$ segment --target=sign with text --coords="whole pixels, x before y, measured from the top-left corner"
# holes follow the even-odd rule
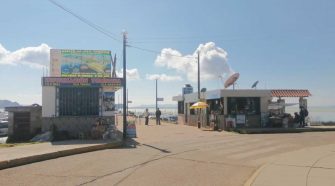
[[[111,77],[111,51],[105,50],[74,50],[54,49],[50,49],[50,66],[51,76],[64,77]]]
[[[81,77],[83,78],[63,77],[43,77],[42,80],[42,86],[87,86],[106,87],[113,87],[113,90],[117,90],[121,88],[122,86],[122,78],[87,78]]]

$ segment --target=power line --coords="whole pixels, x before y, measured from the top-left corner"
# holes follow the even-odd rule
[[[91,22],[83,17],[75,13],[69,9],[57,2],[53,0],[49,0],[49,2],[67,12],[78,19],[92,28],[103,34],[112,39],[119,42],[123,42],[121,40],[116,38],[115,34],[113,34],[107,30],[100,26]]]
[[[156,54],[163,54],[161,53],[169,55],[174,57],[185,58],[192,59],[190,58],[195,59],[195,57],[193,56],[181,56],[175,55],[160,51],[157,51],[149,49],[144,48],[131,45],[126,45],[129,47],[130,47],[143,51]]]
[[[119,42],[123,42],[122,41],[116,38],[115,35],[110,32],[102,27],[98,25],[91,22],[85,18],[77,14],[72,11],[54,0],[49,0],[49,2],[67,12],[81,21],[97,31],[114,40]],[[132,45],[125,45],[129,47],[130,47],[143,51],[156,54],[161,54],[165,52],[156,51],[151,49],[148,49]],[[188,56],[181,56],[165,53],[165,54],[176,57],[183,58],[194,58],[196,57]]]

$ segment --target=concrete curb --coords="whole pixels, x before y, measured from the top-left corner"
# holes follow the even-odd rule
[[[249,128],[251,129],[246,128],[242,128],[240,129],[234,129],[234,131],[239,133],[242,134],[264,134],[269,133],[267,134],[278,133],[293,133],[312,132],[324,132],[335,131],[335,128]]]
[[[1,161],[0,162],[0,170],[1,170],[14,167],[32,163],[48,160],[57,158],[62,157],[78,154],[95,151],[113,148],[119,147],[124,143],[121,141],[115,141],[117,142],[113,142],[104,144],[99,144],[85,147],[81,147],[72,149],[62,150],[59,151],[42,154],[30,156],[25,157],[16,159]]]

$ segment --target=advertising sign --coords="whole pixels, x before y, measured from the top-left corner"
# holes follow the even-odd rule
[[[108,112],[112,112],[115,111],[115,92],[104,92],[103,95],[103,111],[104,113]]]
[[[111,77],[111,51],[105,50],[72,50],[54,49],[50,49],[50,58],[51,76],[64,77]]]
[[[110,87],[113,91],[120,89],[122,85],[122,78],[85,78],[83,77],[79,78],[67,77],[43,77],[42,80],[42,86],[87,86],[106,87]]]

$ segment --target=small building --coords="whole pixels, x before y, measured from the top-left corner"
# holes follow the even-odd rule
[[[51,49],[50,54],[50,77],[42,77],[42,121],[43,119],[42,131],[45,132],[56,126],[57,130],[64,131],[70,136],[74,138],[89,135],[93,126],[97,124],[107,126],[115,123],[115,91],[119,90],[122,86],[122,78],[111,77],[111,51],[103,50],[77,50]]]
[[[268,124],[268,120],[270,111],[269,108],[273,103],[273,98],[278,97],[277,102],[286,103],[281,97],[300,97],[299,101],[307,107],[307,100],[302,98],[310,96],[309,90],[274,90],[242,89],[235,90],[225,89],[219,89],[200,93],[200,100],[205,102],[208,104],[208,108],[204,109],[190,109],[191,105],[199,101],[198,97],[198,93],[183,94],[183,95],[173,97],[173,101],[178,101],[178,123],[186,125],[198,126],[198,121],[200,121],[201,127],[209,128],[213,128],[210,117],[212,113],[215,115],[219,130],[220,129],[225,129],[232,126],[227,126],[227,121],[233,121],[234,127],[244,127],[255,128],[264,127]]]
[[[23,141],[31,139],[32,137],[40,132],[41,132],[42,122],[41,117],[42,111],[42,107],[39,105],[35,104],[30,106],[26,106],[6,107],[5,109],[8,113],[8,138],[13,141]]]

